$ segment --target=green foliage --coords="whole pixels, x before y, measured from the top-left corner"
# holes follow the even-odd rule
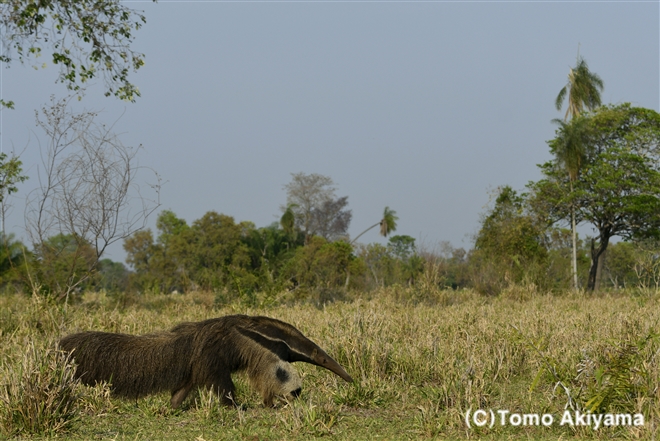
[[[245,225],[235,223],[232,217],[213,212],[209,212],[189,226],[170,211],[164,211],[158,216],[157,225],[160,233],[156,244],[150,231],[138,231],[124,241],[124,248],[128,254],[127,261],[135,270],[134,283],[143,290],[155,289],[160,292],[170,292],[174,290],[186,290],[193,286],[208,290],[219,289],[228,284],[233,284],[235,289],[244,290],[245,280],[240,282],[237,277],[245,278],[245,271],[251,260],[246,246],[242,240],[248,229]]]
[[[168,247],[170,245],[174,246],[175,245],[170,243],[175,240],[187,231],[189,227],[184,219],[178,218],[174,212],[170,210],[163,210],[158,217],[156,225],[159,232],[158,240],[164,247]]]
[[[394,258],[394,268],[395,276],[398,281],[402,281],[410,285],[414,285],[417,279],[424,270],[424,260],[417,252],[415,244],[415,239],[410,236],[404,235],[397,235],[390,238],[388,246]]]
[[[414,255],[416,251],[415,243],[415,239],[410,236],[404,235],[398,235],[390,237],[388,246],[391,248],[393,254],[398,258],[403,260],[408,259]]]
[[[15,56],[21,63],[38,58],[49,48],[52,52],[52,63],[60,66],[59,81],[65,84],[70,90],[79,91],[83,85],[101,73],[105,82],[107,96],[113,94],[121,99],[132,101],[140,94],[137,88],[128,81],[129,70],[137,70],[144,65],[144,54],[132,51],[133,34],[147,21],[143,15],[115,0],[94,1],[90,0],[63,1],[45,0],[37,2],[24,0],[8,0],[0,3],[0,19],[4,28],[1,37],[7,50],[0,59],[3,63],[10,63]]]
[[[358,247],[358,255],[363,262],[366,268],[366,272],[367,286],[372,289],[383,286],[390,286],[394,283],[393,272],[394,261],[391,254],[390,249],[380,244],[374,243]]]
[[[498,292],[510,282],[521,282],[530,266],[542,263],[547,257],[547,250],[544,243],[544,228],[529,211],[524,194],[520,195],[508,186],[498,189],[494,206],[488,214],[483,219],[481,228],[475,239],[475,249],[469,259],[475,263],[475,270],[479,274],[478,289],[483,292],[492,294]]]
[[[99,261],[98,266],[98,279],[97,286],[98,288],[110,293],[119,293],[127,291],[129,288],[129,271],[123,263],[119,262],[115,262],[107,258]]]
[[[297,231],[295,227],[295,214],[293,210],[298,205],[294,203],[288,205],[282,216],[280,220],[280,224],[286,236],[294,241],[297,235]]]
[[[568,174],[571,182],[575,181],[578,177],[579,172],[588,159],[587,154],[590,132],[589,117],[575,117],[569,123],[559,120],[552,120],[559,125],[556,138],[548,142],[552,154],[556,157],[557,165],[564,168]]]
[[[399,219],[395,211],[390,209],[389,207],[385,207],[383,217],[380,223],[380,234],[385,237],[395,231],[397,227],[397,220]]]
[[[165,210],[159,214],[156,223],[159,233],[156,243],[150,230],[144,230],[138,231],[124,240],[123,248],[127,253],[127,262],[136,272],[130,276],[130,284],[142,291],[151,291],[169,293],[175,291],[184,291],[190,282],[186,269],[184,260],[188,251],[187,237],[189,237],[189,227],[184,219],[180,219],[171,210]]]
[[[510,265],[515,264],[519,266],[521,262],[543,256],[545,251],[542,244],[542,232],[534,223],[534,218],[525,212],[526,208],[524,196],[518,195],[509,185],[498,189],[494,206],[491,211],[484,219],[480,230],[475,241],[476,250],[482,250],[492,256],[496,256],[504,260]]]
[[[4,235],[0,234],[0,285],[6,286],[9,285],[21,285],[25,282],[26,260],[30,260],[32,255],[21,241],[16,240],[14,234]]]
[[[192,226],[182,235],[187,252],[182,258],[183,265],[189,278],[193,280],[203,289],[217,289],[229,282],[230,275],[238,271],[249,263],[249,257],[246,246],[242,242],[243,229],[241,225],[235,223],[232,217],[212,212],[208,212],[201,218],[193,222]]]
[[[155,247],[152,232],[149,230],[141,230],[128,237],[124,240],[123,247],[127,254],[126,262],[133,268],[134,272],[129,278],[131,286],[141,290],[149,290],[158,285],[157,291],[162,292],[163,285],[159,279],[159,275],[166,276],[158,273],[155,255],[159,250]]]
[[[529,186],[535,194],[535,206],[551,222],[566,220],[574,208],[577,222],[589,222],[598,230],[598,236],[592,254],[592,266],[589,273],[588,289],[596,289],[600,257],[606,251],[611,237],[616,236],[634,240],[658,235],[660,224],[660,172],[658,165],[660,158],[660,115],[652,110],[632,107],[628,103],[623,105],[602,107],[593,113],[583,117],[582,124],[586,124],[585,153],[586,160],[578,179],[572,183],[563,171],[559,160],[550,161],[540,166],[546,178]],[[549,143],[552,147],[562,135],[561,127],[557,138]]]
[[[645,294],[656,292],[660,287],[660,244],[656,239],[632,242],[620,242],[609,246],[607,252],[604,265],[605,284],[615,289],[636,289]]]
[[[578,56],[576,67],[571,69],[568,76],[568,82],[566,86],[560,90],[555,102],[557,110],[561,109],[564,99],[568,96],[568,106],[565,119],[568,119],[569,115],[573,118],[577,117],[585,108],[592,110],[601,105],[601,93],[604,87],[602,79],[596,74],[590,71],[584,58]]]
[[[352,253],[352,247],[347,243],[342,241],[330,242],[316,235],[303,247],[298,248],[284,269],[284,274],[293,281],[302,292],[307,292],[311,289],[318,288],[323,289],[336,290],[345,286],[347,278],[359,275],[364,271],[363,267]]]
[[[637,278],[634,270],[636,257],[636,248],[634,244],[630,242],[620,242],[615,244],[610,245],[608,249],[604,266],[607,279],[609,285],[616,289],[636,286]]]
[[[659,347],[658,334],[650,333],[640,338],[635,335],[636,341],[624,341],[613,347],[600,348],[595,354],[597,360],[586,359],[581,363],[582,372],[588,377],[584,380],[587,389],[584,407],[593,413],[618,412],[634,413],[639,399],[648,398],[654,396],[655,382],[649,370],[646,353],[655,353]]]
[[[0,215],[3,219],[2,224],[3,231],[0,231],[0,285],[8,286],[7,284],[19,285],[23,279],[25,256],[30,254],[22,243],[16,240],[14,234],[7,234],[4,230],[4,218],[6,211],[6,200],[8,196],[18,191],[17,184],[29,178],[23,174],[22,163],[17,157],[12,156],[9,160],[6,153],[0,153]]]
[[[303,246],[304,238],[302,234],[292,234],[285,229],[279,229],[276,223],[264,228],[251,228],[247,230],[242,239],[247,248],[250,260],[249,269],[257,278],[254,289],[268,293],[271,297],[289,287],[290,284],[282,269],[293,256],[296,249]]]
[[[22,163],[18,158],[19,157],[13,156],[7,160],[7,153],[0,153],[0,204],[4,203],[7,196],[18,191],[16,184],[23,182],[29,178],[23,174]]]
[[[358,256],[365,271],[361,274],[365,281],[362,285],[371,289],[399,284],[403,285],[414,286],[424,271],[427,259],[418,254],[415,245],[415,239],[407,235],[392,236],[387,246],[376,244],[361,245],[358,249]]]
[[[68,296],[72,290],[80,291],[93,285],[96,276],[97,262],[96,252],[91,244],[82,238],[71,234],[58,234],[37,245],[34,251],[34,260],[30,267],[33,272],[34,284],[33,288],[37,288],[43,292],[60,299]]]

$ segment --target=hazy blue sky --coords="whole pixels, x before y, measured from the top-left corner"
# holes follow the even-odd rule
[[[605,82],[604,103],[628,102],[659,111],[660,19],[659,2],[158,2],[129,2],[132,7],[143,10],[148,22],[137,34],[134,48],[146,54],[146,66],[131,77],[143,94],[134,105],[103,96],[101,87],[91,88],[79,106],[103,111],[98,121],[112,123],[123,113],[115,128],[126,145],[144,145],[139,162],[158,171],[166,182],[161,193],[162,206],[191,222],[211,209],[264,227],[279,218],[291,172],[321,173],[336,181],[338,196],[348,195],[353,215],[350,231],[352,236],[379,220],[385,205],[397,211],[400,218],[397,234],[408,234],[430,249],[443,240],[468,249],[492,190],[504,184],[518,189],[541,176],[536,165],[550,158],[546,143],[555,133],[551,119],[565,115],[554,108],[555,97],[565,83],[578,51]],[[65,96],[65,88],[54,84],[57,72],[52,66],[39,71],[15,63],[2,71],[2,97],[16,101],[16,110],[2,111],[2,142],[4,151],[18,151],[31,178],[19,188],[7,227],[21,238],[24,227],[22,199],[36,185],[40,135],[34,124],[34,110],[47,102],[50,95]],[[360,238],[365,242],[380,241],[376,230]],[[111,257],[123,261],[121,247],[114,248]]]

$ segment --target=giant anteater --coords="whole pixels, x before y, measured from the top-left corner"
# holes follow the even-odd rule
[[[60,348],[71,353],[77,365],[76,376],[89,386],[102,381],[110,382],[113,393],[119,396],[136,399],[149,394],[167,390],[171,391],[171,406],[177,408],[194,387],[205,387],[211,389],[222,397],[223,403],[229,405],[235,403],[235,387],[231,377],[232,372],[246,370],[250,383],[262,394],[264,406],[273,406],[275,397],[296,398],[301,392],[301,380],[290,362],[303,361],[328,369],[348,382],[353,381],[349,374],[330,356],[293,326],[276,319],[260,316],[232,315],[198,322],[184,322],[167,331],[138,336],[123,334],[90,331],[69,335],[61,339]]]

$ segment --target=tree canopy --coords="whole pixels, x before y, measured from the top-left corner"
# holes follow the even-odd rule
[[[590,71],[584,58],[578,56],[576,66],[569,71],[567,84],[560,91],[555,101],[556,109],[560,110],[566,97],[568,97],[568,107],[565,116],[565,121],[569,117],[574,118],[580,115],[584,109],[593,110],[601,105],[601,97],[600,93],[604,87],[602,79],[596,74]]]
[[[540,166],[546,178],[529,186],[536,192],[537,202],[551,222],[566,220],[570,215],[570,207],[575,206],[576,222],[589,222],[598,232],[592,244],[592,262],[589,274],[588,289],[597,289],[600,259],[607,249],[610,239],[616,235],[629,240],[657,235],[660,227],[660,116],[656,111],[624,105],[602,107],[592,113],[582,116],[581,124],[585,124],[585,163],[579,176],[574,183],[573,192],[570,191],[570,180],[557,158]],[[564,128],[560,127],[557,137],[549,142],[551,149],[555,148],[562,136]]]
[[[3,0],[0,4],[0,19],[4,52],[0,56],[0,61],[8,64],[17,59],[20,63],[35,62],[45,53],[50,53],[50,62],[60,66],[58,81],[65,84],[70,90],[79,91],[84,84],[99,75],[104,79],[106,96],[113,95],[125,100],[134,101],[140,94],[138,88],[128,80],[129,70],[137,71],[144,63],[144,55],[131,49],[135,31],[139,30],[146,21],[144,14],[127,7],[120,0]],[[13,102],[2,102],[10,108]]]

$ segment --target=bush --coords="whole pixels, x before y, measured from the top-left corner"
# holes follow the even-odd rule
[[[79,416],[80,382],[74,378],[75,368],[72,364],[69,355],[57,349],[41,349],[31,342],[21,358],[16,364],[10,364],[5,360],[0,366],[3,382],[0,386],[0,431],[7,436],[34,434],[54,434],[66,431]]]

